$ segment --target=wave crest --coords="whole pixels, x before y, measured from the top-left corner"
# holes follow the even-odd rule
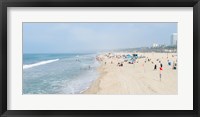
[[[50,63],[60,60],[58,59],[55,59],[51,60],[42,61],[32,64],[27,65],[23,65],[23,69],[26,69],[38,66]]]

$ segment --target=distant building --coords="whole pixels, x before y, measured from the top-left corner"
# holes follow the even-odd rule
[[[171,46],[176,46],[177,44],[177,33],[173,33],[171,36]]]
[[[152,47],[155,48],[159,46],[159,44],[153,43]]]

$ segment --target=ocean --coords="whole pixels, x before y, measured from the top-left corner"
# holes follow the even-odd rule
[[[23,78],[22,82],[23,94],[79,94],[88,89],[92,82],[97,79],[99,75],[97,71],[97,68],[99,65],[98,61],[95,60],[96,54],[23,54]]]

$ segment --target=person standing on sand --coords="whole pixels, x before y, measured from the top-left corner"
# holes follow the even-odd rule
[[[157,65],[155,63],[154,70],[157,70]]]
[[[161,62],[160,66],[162,69],[163,66]]]
[[[161,66],[160,69],[160,80],[161,82],[162,74],[162,70],[163,70]]]
[[[121,67],[123,67],[123,63],[121,63]]]

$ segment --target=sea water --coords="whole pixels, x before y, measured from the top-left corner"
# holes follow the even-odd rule
[[[98,75],[97,68],[99,65],[98,60],[97,62],[95,58],[96,54],[23,54],[23,90],[22,94],[77,94],[81,93],[87,89],[88,89],[92,82],[98,78]]]

